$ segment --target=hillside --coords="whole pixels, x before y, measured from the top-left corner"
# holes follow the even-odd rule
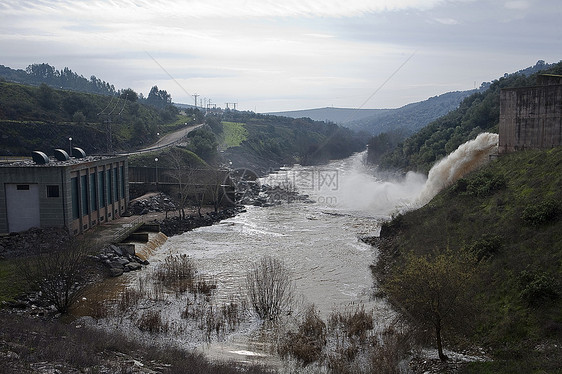
[[[473,282],[467,292],[473,312],[467,319],[451,324],[445,334],[446,345],[450,348],[469,345],[483,347],[494,361],[485,363],[473,363],[466,370],[474,373],[561,372],[562,368],[562,294],[560,290],[562,272],[562,147],[545,151],[529,151],[503,155],[480,170],[460,180],[437,196],[423,208],[398,216],[382,226],[380,246],[381,254],[374,268],[374,273],[384,287],[390,278],[400,273],[408,253],[432,258],[449,250],[458,258],[463,257],[462,253],[472,254],[479,260]],[[390,292],[390,300],[399,300]]]
[[[244,167],[249,168],[260,174],[284,165],[299,163],[304,165],[324,163],[332,159],[341,159],[349,156],[354,152],[364,149],[365,139],[348,129],[340,127],[334,124],[315,121],[308,119],[297,119],[244,112],[229,111],[224,113],[222,118],[224,129],[224,135],[221,154],[225,162],[229,163],[236,168]]]
[[[29,85],[35,85],[46,84],[52,87],[77,91],[107,95],[113,95],[117,93],[115,87],[111,84],[93,76],[88,79],[74,72],[67,67],[60,70],[46,63],[37,63],[28,66],[25,70],[19,69],[14,69],[0,64],[0,79],[12,82]]]
[[[316,121],[321,121],[332,122],[346,126],[351,122],[371,117],[376,117],[380,115],[394,111],[396,109],[368,109],[342,108],[327,107],[323,108],[319,108],[299,110],[265,113],[269,115],[288,117],[296,119],[301,118],[309,118]]]
[[[407,171],[412,170],[427,173],[434,163],[467,141],[474,138],[481,132],[498,132],[497,126],[499,122],[499,96],[501,88],[531,86],[536,84],[536,77],[539,72],[544,73],[558,74],[562,73],[562,62],[555,64],[548,65],[540,60],[535,66],[524,69],[512,74],[507,74],[491,83],[485,91],[474,93],[462,100],[458,108],[432,122],[413,135],[402,141],[399,137],[390,132],[370,140],[369,157],[371,162],[379,164],[382,168],[387,169]]]
[[[461,100],[475,91],[451,92],[436,96],[420,102],[412,103],[396,109],[369,109],[323,108],[306,110],[272,113],[268,114],[297,118],[308,118],[320,121],[333,122],[357,131],[363,131],[371,135],[376,135],[383,132],[398,131],[406,135],[413,133],[438,118],[457,108]]]
[[[81,147],[89,154],[95,154],[139,148],[156,140],[158,132],[162,134],[173,130],[187,122],[194,122],[196,118],[195,111],[180,116],[178,110],[170,106],[162,110],[128,99],[115,96],[98,95],[64,90],[57,90],[43,84],[38,87],[0,81],[0,144],[2,155],[26,155],[35,150],[43,150],[49,154],[53,148],[67,149],[69,136],[73,138],[73,145]]]

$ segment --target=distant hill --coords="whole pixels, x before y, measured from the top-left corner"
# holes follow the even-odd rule
[[[308,118],[317,121],[333,122],[345,126],[349,123],[385,113],[391,112],[396,109],[365,109],[343,108],[326,107],[324,108],[308,109],[302,110],[266,113],[271,115],[287,117],[296,119],[301,118]]]
[[[477,90],[451,92],[436,96],[420,102],[412,103],[396,109],[363,109],[341,108],[327,108],[269,113],[269,114],[294,118],[309,118],[320,121],[333,122],[357,131],[363,131],[375,135],[385,132],[398,130],[406,134],[414,133],[436,119],[457,108],[462,100]]]

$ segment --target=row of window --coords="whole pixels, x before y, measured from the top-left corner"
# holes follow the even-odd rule
[[[121,199],[125,196],[125,185],[124,166],[120,167],[92,173],[80,176],[80,180],[76,177],[71,178],[72,213],[73,219],[78,219],[80,215],[80,205],[82,208],[82,216],[90,213],[115,202]]]

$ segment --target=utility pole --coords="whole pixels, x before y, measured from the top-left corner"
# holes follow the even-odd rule
[[[193,96],[195,100],[194,99],[195,103],[195,107],[197,108],[197,99],[199,95],[198,94],[194,94],[191,96]]]

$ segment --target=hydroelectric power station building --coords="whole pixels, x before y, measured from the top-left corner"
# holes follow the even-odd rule
[[[63,149],[55,149],[55,158],[50,158],[42,152],[33,152],[33,160],[21,161],[0,165],[0,233],[19,232],[34,227],[47,228],[52,227],[67,228],[72,236],[81,233],[96,225],[118,218],[125,211],[129,201],[128,180],[128,165],[127,156],[108,157],[104,156],[86,156],[80,148],[74,147],[71,158]]]

